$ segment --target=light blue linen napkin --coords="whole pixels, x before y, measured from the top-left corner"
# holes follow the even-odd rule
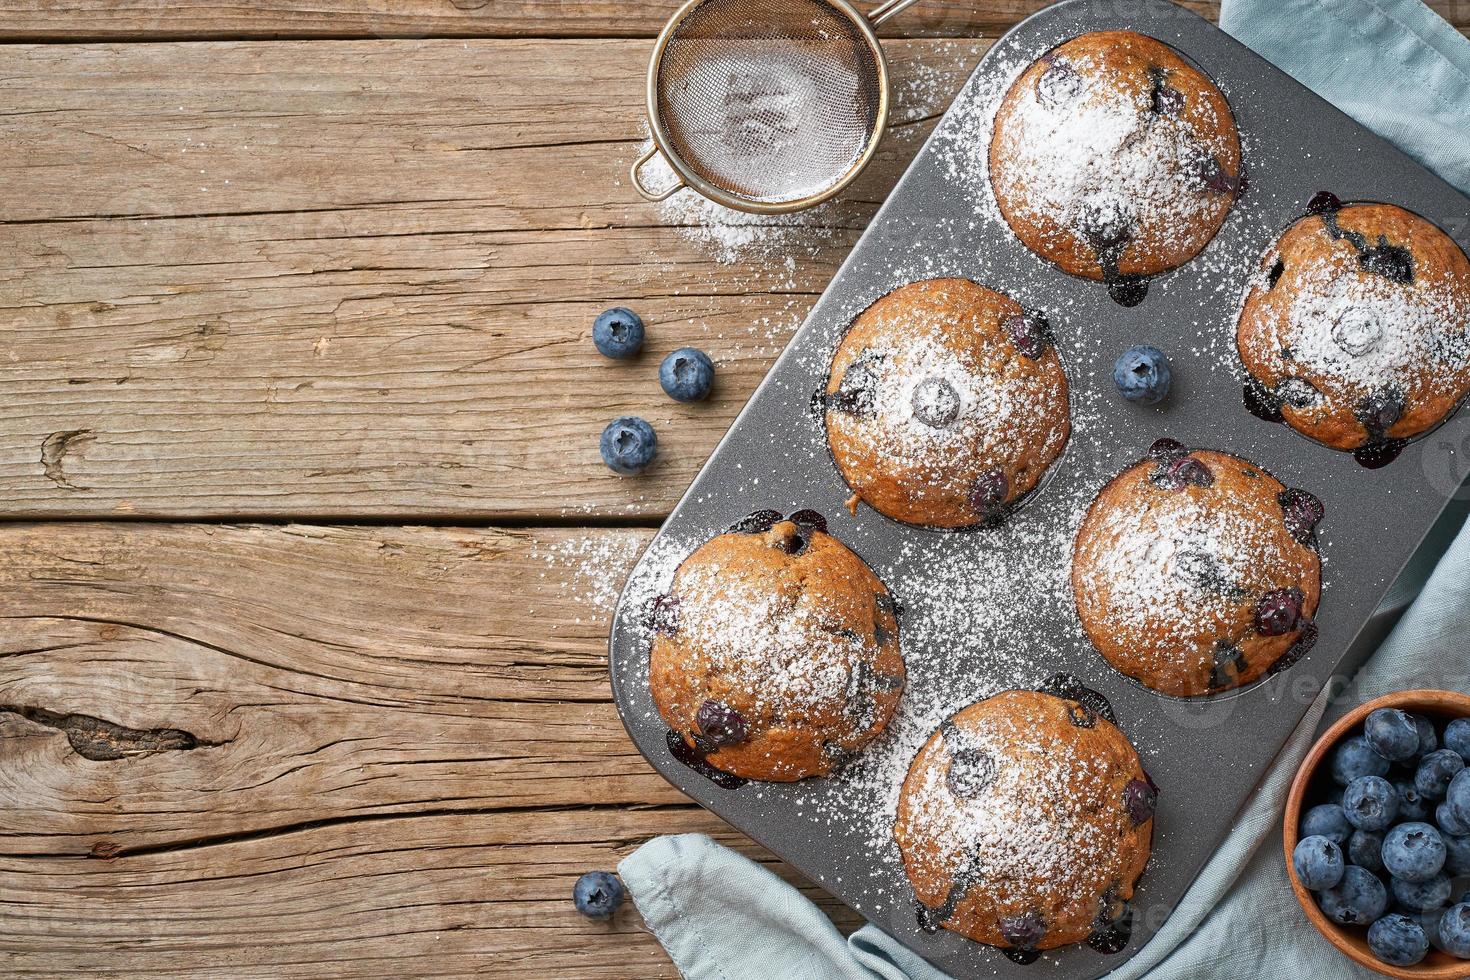
[[[1470,530],[1466,504],[1460,501],[1440,521],[1375,617],[1379,628],[1393,630],[1343,695],[1330,704],[1325,692],[1314,703],[1236,819],[1234,829],[1157,935],[1109,977],[1169,980],[1377,976],[1350,963],[1317,935],[1295,904],[1281,859],[1279,816],[1291,778],[1324,719],[1383,692],[1420,687],[1470,690]],[[1419,0],[1223,0],[1220,23],[1228,32],[1461,189],[1470,192],[1470,43]],[[815,906],[774,874],[699,834],[654,839],[619,864],[619,871],[647,924],[688,980],[945,980],[942,974],[879,929],[866,925],[846,940]]]

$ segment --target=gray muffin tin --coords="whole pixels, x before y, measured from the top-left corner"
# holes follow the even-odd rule
[[[1162,0],[1068,0],[1032,16],[995,44],[640,561],[617,607],[610,642],[611,686],[624,723],[637,748],[670,783],[758,841],[936,966],[952,975],[1097,977],[1119,966],[1158,930],[1231,828],[1234,817],[1323,683],[1353,670],[1374,646],[1371,613],[1459,486],[1458,462],[1470,447],[1470,413],[1460,413],[1376,471],[1252,415],[1243,406],[1241,376],[1219,354],[1232,350],[1236,302],[1260,255],[1318,191],[1397,204],[1431,219],[1467,248],[1470,202],[1457,191],[1200,17]],[[1310,655],[1272,679],[1212,697],[1184,700],[1159,695],[1111,670],[1080,634],[1070,604],[1030,610],[1021,595],[995,616],[1014,614],[1030,651],[991,680],[942,655],[943,629],[902,627],[911,680],[905,694],[969,686],[989,692],[1066,671],[1106,696],[1161,790],[1152,861],[1137,890],[1133,939],[1122,952],[1104,956],[1083,944],[1052,951],[1027,967],[947,931],[927,935],[916,924],[912,894],[892,846],[876,846],[869,829],[841,814],[881,803],[835,778],[724,789],[672,758],[647,685],[647,602],[666,582],[675,559],[756,509],[819,509],[835,534],[879,570],[953,560],[958,550],[1035,562],[1027,529],[1076,519],[1076,506],[1163,436],[1248,457],[1291,486],[1307,487],[1323,500],[1324,595],[1317,615],[1321,637]],[[1146,301],[1130,310],[1111,302],[1103,285],[1070,277],[1033,257],[1002,223],[976,219],[975,191],[955,179],[955,151],[1023,65],[1078,33],[1130,29],[1166,42],[1206,71],[1230,100],[1245,146],[1250,185],[1206,255],[1154,281]],[[945,275],[972,278],[1050,313],[1076,405],[1091,405],[1038,496],[998,529],[948,533],[900,525],[863,506],[854,517],[841,505],[848,495],[808,405],[833,350],[853,316],[886,292],[915,279]],[[1175,395],[1162,410],[1131,407],[1112,390],[1111,364],[1118,352],[1143,341],[1169,350],[1176,370]],[[889,580],[912,614],[917,599]]]

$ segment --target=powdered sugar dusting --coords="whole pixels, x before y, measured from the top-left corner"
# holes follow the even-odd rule
[[[994,712],[956,726],[943,737],[942,764],[928,765],[908,787],[909,830],[933,842],[937,852],[947,858],[949,878],[960,877],[977,857],[989,881],[1018,883],[1038,894],[1065,901],[1074,897],[1078,874],[1107,863],[1118,845],[1117,827],[1097,815],[1097,801],[1077,789],[1109,776],[1098,758],[1080,753],[1077,741],[1060,738],[1039,725],[1028,711],[1009,716]],[[958,795],[947,778],[957,750],[996,761],[991,781],[977,792]]]
[[[1002,183],[1011,205],[1027,217],[1058,221],[1076,237],[1084,240],[1124,233],[1144,220],[1151,227],[1193,228],[1219,207],[1201,181],[1210,163],[1226,150],[1223,139],[1207,140],[1207,128],[1191,125],[1181,114],[1155,111],[1093,56],[1076,57],[1054,63],[1035,84],[1014,88],[1010,119],[1016,138],[1005,143],[1009,156]],[[1234,130],[1231,120],[1215,120],[1213,108],[1205,101],[1198,106],[1222,133]]]
[[[1179,610],[1190,610],[1190,622],[1227,617],[1241,598],[1233,591],[1252,579],[1251,573],[1276,557],[1264,545],[1266,536],[1260,533],[1260,516],[1254,509],[1207,506],[1200,499],[1181,495],[1163,512],[1149,492],[1110,498],[1111,506],[1098,512],[1097,536],[1112,543],[1087,570],[1088,576],[1108,589],[1110,617],[1123,626],[1141,630],[1179,616]],[[1166,645],[1171,641],[1166,628],[1159,642]]]
[[[1289,311],[1287,331],[1271,340],[1274,347],[1292,350],[1294,371],[1341,381],[1363,389],[1394,383],[1406,386],[1430,364],[1439,372],[1457,374],[1470,366],[1470,343],[1463,328],[1468,315],[1452,291],[1431,283],[1402,285],[1382,276],[1343,275],[1336,263],[1318,259],[1295,274],[1296,292]]]
[[[991,373],[973,352],[944,342],[937,323],[913,322],[913,335],[905,340],[903,347],[872,347],[871,352],[884,366],[877,371],[874,407],[877,424],[888,438],[883,451],[901,465],[939,467],[949,462],[956,450],[996,438],[1014,425],[1023,405],[1012,386],[995,384]],[[957,402],[953,423],[945,425],[926,425],[918,416],[924,411],[946,412],[946,406],[927,404],[943,399],[946,389]],[[932,385],[940,381],[947,389]]]
[[[836,629],[818,600],[793,602],[792,597],[771,592],[768,579],[733,576],[720,561],[707,558],[687,565],[679,577],[679,634],[696,638],[715,672],[734,689],[751,694],[755,703],[769,708],[771,715],[787,718],[807,718],[842,713],[859,665],[872,658],[871,636]]]

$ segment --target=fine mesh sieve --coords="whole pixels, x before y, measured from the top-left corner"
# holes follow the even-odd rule
[[[648,112],[655,145],[632,165],[632,184],[648,200],[663,200],[685,185],[727,207],[755,213],[784,213],[812,206],[836,194],[860,173],[874,153],[885,126],[889,101],[887,67],[873,28],[917,0],[887,0],[866,17],[844,0],[690,0],[667,23],[655,48],[648,75]],[[660,191],[643,184],[642,167],[660,151],[678,179]]]

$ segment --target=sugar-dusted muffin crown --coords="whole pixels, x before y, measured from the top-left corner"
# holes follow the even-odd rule
[[[1091,692],[1075,687],[1061,696],[1033,691],[1007,691],[963,709],[944,722],[915,757],[901,790],[894,833],[926,927],[942,926],[973,939],[1023,954],[1127,931],[1129,900],[1149,858],[1156,790],[1127,739],[1109,718],[1110,710]]]
[[[1287,488],[1268,473],[1244,459],[1209,450],[1191,450],[1171,440],[1160,440],[1146,459],[1120,473],[1097,495],[1079,530],[1073,552],[1072,581],[1079,618],[1092,643],[1116,669],[1161,692],[1189,697],[1240,686],[1291,664],[1316,642],[1315,615],[1321,591],[1320,561],[1314,531],[1323,507],[1312,493]]]
[[[829,773],[861,751],[886,725],[904,688],[905,672],[899,644],[898,605],[881,581],[858,556],[825,531],[825,521],[808,510],[784,519],[774,512],[762,512],[700,546],[677,570],[670,591],[654,602],[649,681],[656,705],[670,729],[709,764],[725,772],[749,779],[788,781]]]
[[[1237,349],[1256,389],[1297,430],[1326,445],[1343,450],[1357,450],[1375,443],[1412,438],[1439,423],[1470,393],[1470,260],[1455,242],[1430,222],[1401,208],[1383,204],[1338,205],[1329,200],[1291,226],[1266,253],[1245,294],[1237,325]]]
[[[1229,105],[1214,83],[1167,45],[1142,35],[1122,31],[1089,33],[1062,44],[1039,59],[1016,79],[997,110],[989,153],[991,183],[1002,214],[1023,243],[1070,274],[1115,282],[1121,278],[1153,275],[1177,267],[1197,255],[1218,232],[1243,184],[1240,142]]]
[[[858,497],[885,515],[910,524],[954,528],[995,523],[1032,490],[1063,449],[1071,429],[1067,381],[1044,317],[999,293],[964,279],[944,278],[911,283],[886,294],[858,316],[836,350],[822,400],[828,442],[839,471]]]

